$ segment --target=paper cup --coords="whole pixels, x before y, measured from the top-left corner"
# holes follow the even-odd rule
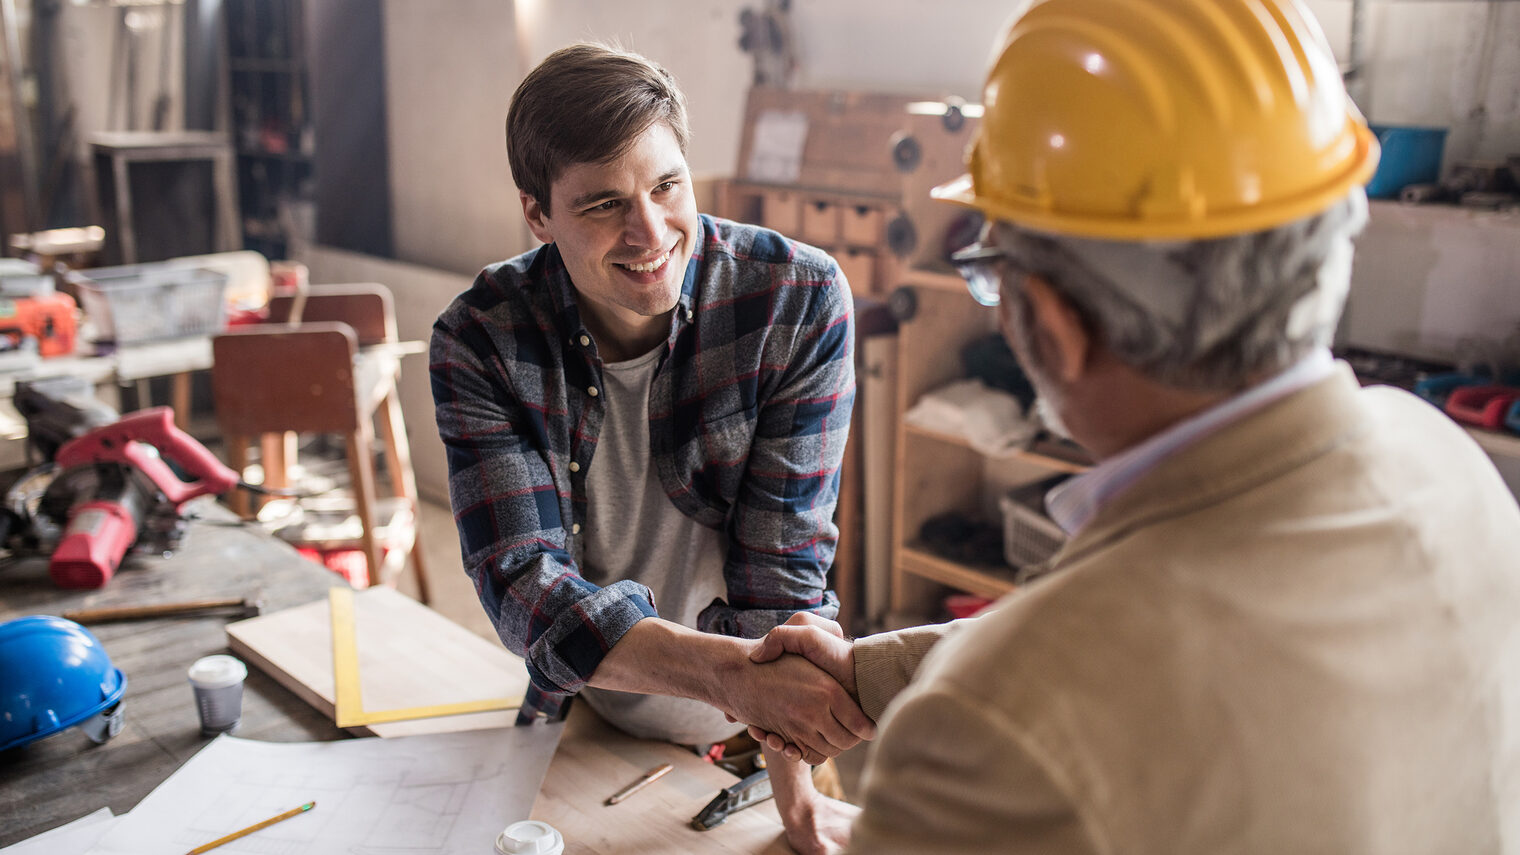
[[[203,735],[214,735],[235,730],[240,722],[243,685],[247,675],[245,664],[232,656],[219,654],[198,659],[188,670],[188,678],[193,690]]]

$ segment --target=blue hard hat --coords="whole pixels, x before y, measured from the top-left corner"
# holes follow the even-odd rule
[[[26,744],[77,725],[98,744],[119,733],[122,721],[120,702],[128,682],[122,672],[114,666],[98,639],[81,625],[58,617],[35,615],[0,623],[0,751]]]

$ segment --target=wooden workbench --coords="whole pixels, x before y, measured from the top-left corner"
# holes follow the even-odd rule
[[[75,728],[0,756],[0,848],[107,806],[119,815],[129,810],[209,741],[201,735],[185,669],[200,656],[226,651],[225,617],[184,617],[94,625],[90,627],[128,678],[123,732],[104,745],[94,746]],[[775,807],[770,802],[741,812],[710,832],[696,832],[688,822],[720,789],[735,782],[734,776],[673,745],[634,739],[613,730],[583,704],[575,705],[532,816],[555,825],[566,836],[566,853],[787,853]],[[210,519],[193,524],[182,550],[171,558],[133,557],[102,590],[70,592],[53,587],[41,558],[0,563],[0,621],[31,614],[57,614],[65,610],[152,602],[262,595],[267,613],[319,599],[342,579],[299,557],[289,546],[254,529],[236,525],[224,508],[208,503],[195,505]],[[240,737],[269,741],[316,741],[347,737],[331,721],[263,673],[251,668],[245,689]],[[608,795],[665,761],[676,770],[616,807],[602,805]]]
[[[89,627],[128,679],[122,733],[102,746],[94,746],[75,728],[0,756],[0,847],[108,806],[119,815],[129,809],[210,741],[202,737],[186,670],[198,657],[226,651],[225,617],[207,616],[106,623]],[[106,606],[262,595],[266,610],[281,609],[322,597],[341,578],[300,557],[293,549],[258,530],[237,525],[230,513],[203,499],[194,506],[213,519],[192,524],[181,550],[171,558],[131,557],[104,588],[69,592],[55,587],[47,574],[45,559],[33,558],[0,564],[0,619]],[[265,675],[251,670],[245,688],[240,736],[267,741],[332,740],[344,735],[334,724]]]

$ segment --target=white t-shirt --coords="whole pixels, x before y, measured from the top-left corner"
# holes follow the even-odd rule
[[[659,348],[629,361],[603,364],[603,394],[605,417],[587,477],[588,511],[581,571],[585,579],[600,586],[628,578],[650,587],[658,614],[663,618],[695,629],[698,614],[716,598],[727,597],[722,571],[728,545],[723,535],[683,515],[666,496],[651,457],[648,421],[649,392],[660,352]],[[664,739],[681,744],[700,745],[721,741],[739,732],[743,725],[728,723],[716,708],[696,700],[586,688],[579,693],[606,720],[636,737]]]

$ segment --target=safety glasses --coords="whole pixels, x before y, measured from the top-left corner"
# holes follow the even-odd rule
[[[1000,284],[1004,275],[1015,275],[1021,280],[1030,273],[1017,260],[1004,249],[976,242],[952,254],[951,261],[958,272],[965,280],[972,297],[983,306],[994,307],[1000,304]]]

